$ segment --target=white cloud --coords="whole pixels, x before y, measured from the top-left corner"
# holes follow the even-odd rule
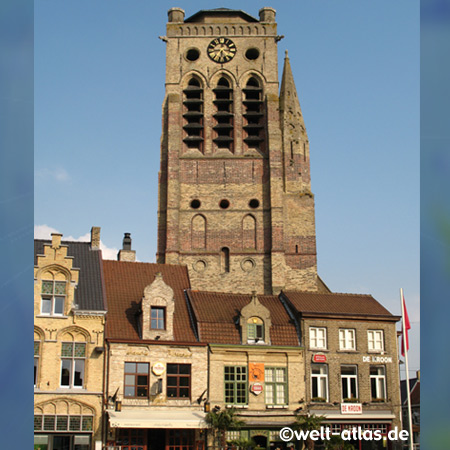
[[[36,177],[42,179],[52,179],[58,182],[66,182],[70,181],[70,176],[66,170],[62,167],[58,167],[53,169],[46,168],[40,169],[36,171]]]
[[[51,233],[61,233],[56,229],[47,225],[34,225],[34,237],[37,239],[51,239]],[[117,258],[118,249],[114,247],[109,247],[102,242],[104,241],[100,241],[100,248],[102,251],[102,255],[103,259],[116,260]],[[90,232],[78,237],[74,237],[71,235],[67,236],[63,236],[63,240],[69,241],[84,242],[90,242]]]
[[[53,228],[46,225],[35,225],[34,228],[34,238],[37,239],[51,239],[51,233],[59,233],[59,231]]]

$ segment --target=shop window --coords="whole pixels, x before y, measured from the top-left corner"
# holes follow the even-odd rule
[[[47,414],[43,415],[34,415],[34,431],[83,431],[88,432],[93,431],[93,415],[50,415]]]
[[[326,328],[313,327],[309,327],[309,334],[310,348],[313,349],[325,349],[327,348],[326,337]]]
[[[74,342],[63,342],[61,349],[61,373],[60,386],[66,388],[84,388],[85,369],[86,349],[86,343]]]
[[[151,309],[151,329],[161,330],[165,330],[165,309],[164,307],[160,307],[152,306]]]
[[[368,350],[371,351],[380,352],[384,350],[384,346],[383,331],[381,330],[368,330]]]
[[[287,379],[286,368],[265,368],[265,398],[266,404],[271,405],[283,405],[287,404]]]
[[[325,364],[311,364],[311,400],[314,401],[323,402],[328,401],[328,366]]]
[[[49,315],[64,316],[64,310],[66,291],[66,282],[60,281],[46,281],[42,280],[41,303],[41,314],[45,315]]]
[[[167,398],[183,398],[190,399],[191,379],[191,364],[167,364]]]
[[[230,404],[247,404],[247,366],[225,366],[224,371],[225,393],[225,403]]]
[[[167,429],[167,441],[166,450],[193,450],[195,442],[195,430],[189,429]]]
[[[379,402],[385,401],[386,397],[386,375],[384,366],[370,366],[370,373],[371,395],[372,401]]]
[[[119,447],[110,447],[115,450],[118,449],[137,449],[146,448],[147,442],[147,429],[131,428],[118,428],[116,431],[116,436],[115,445]]]
[[[341,375],[342,397],[343,401],[357,401],[358,397],[357,369],[357,366],[341,366]]]
[[[149,374],[149,363],[131,362],[125,362],[124,396],[128,398],[148,398]]]
[[[264,322],[258,317],[250,317],[247,322],[247,337],[248,343],[264,343]]]
[[[356,350],[355,331],[354,329],[340,329],[339,332],[339,340],[340,350]]]

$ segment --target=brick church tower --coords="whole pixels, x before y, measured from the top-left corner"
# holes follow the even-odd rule
[[[157,263],[187,264],[193,288],[209,291],[270,294],[285,290],[317,290],[321,284],[317,274],[314,201],[310,186],[309,144],[287,53],[279,89],[277,43],[282,38],[276,34],[275,9],[264,7],[259,12],[259,20],[242,11],[223,8],[201,11],[186,19],[181,8],[171,8],[168,13],[167,35],[161,38],[166,42],[166,91],[163,106],[163,128],[161,142],[161,165],[159,177],[158,240]]]

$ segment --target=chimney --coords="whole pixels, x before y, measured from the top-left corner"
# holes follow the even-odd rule
[[[101,228],[99,227],[92,227],[91,230],[91,249],[94,250],[99,250],[100,248],[100,232]]]
[[[61,247],[62,234],[56,233],[51,233],[52,240],[52,244],[51,245],[53,249],[57,249]]]
[[[135,262],[136,258],[136,253],[135,251],[131,249],[131,245],[132,241],[130,233],[124,233],[123,243],[122,248],[118,253],[118,260],[121,261]]]

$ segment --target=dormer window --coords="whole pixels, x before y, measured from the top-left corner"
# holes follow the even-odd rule
[[[151,309],[151,324],[150,328],[154,330],[165,330],[165,308],[163,307],[152,306]]]
[[[42,281],[41,302],[41,314],[63,316],[64,314],[64,307],[66,292],[66,282],[62,281]]]
[[[264,343],[264,322],[258,317],[251,317],[247,322],[247,335],[248,343]]]

